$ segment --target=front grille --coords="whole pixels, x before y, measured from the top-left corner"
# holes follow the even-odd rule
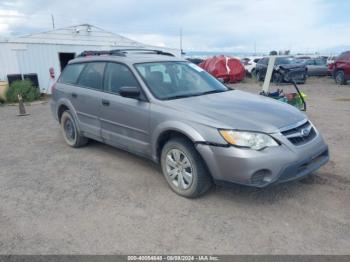
[[[304,81],[306,76],[306,72],[304,68],[292,68],[294,69],[289,69],[285,74],[285,79],[288,81],[294,79],[292,80],[299,81]]]
[[[308,121],[303,124],[288,130],[280,132],[293,144],[296,145],[301,145],[306,143],[310,141],[316,137],[316,132],[312,125],[311,125],[309,121]]]

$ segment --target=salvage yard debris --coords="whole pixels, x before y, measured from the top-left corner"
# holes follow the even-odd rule
[[[220,55],[221,56],[216,56],[207,59],[198,65],[215,77],[222,80],[226,83],[234,83],[239,82],[243,80],[245,76],[245,69],[239,59],[234,58],[226,56]]]

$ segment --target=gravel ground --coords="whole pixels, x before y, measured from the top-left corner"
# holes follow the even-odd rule
[[[329,78],[314,78],[301,87],[309,96],[307,113],[330,145],[331,161],[311,177],[305,180],[284,184],[261,190],[239,186],[229,188],[215,187],[203,197],[195,200],[189,200],[178,196],[169,189],[158,168],[155,164],[120,150],[95,142],[81,149],[72,149],[65,144],[57,124],[51,116],[48,104],[37,104],[26,107],[31,116],[17,117],[17,107],[11,106],[0,107],[0,254],[106,254],[163,253],[182,254],[186,253],[217,254],[350,254],[350,163],[349,159],[350,137],[350,86],[337,87]],[[260,87],[251,80],[234,86],[235,88],[257,93]],[[282,86],[285,90],[291,87]]]

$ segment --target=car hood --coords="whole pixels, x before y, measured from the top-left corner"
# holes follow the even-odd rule
[[[285,103],[274,100],[274,99],[237,90],[233,90],[225,92],[191,97],[167,101],[164,103],[178,111],[182,111],[183,116],[190,120],[218,128],[225,128],[275,133],[281,128],[296,123],[305,119],[305,115],[296,108]]]

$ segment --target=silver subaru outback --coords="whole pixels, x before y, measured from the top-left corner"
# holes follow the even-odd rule
[[[329,159],[328,148],[321,135],[305,114],[290,105],[265,97],[227,88],[222,83],[194,64],[161,51],[149,50],[115,50],[111,51],[86,51],[67,65],[53,89],[51,107],[54,117],[59,121],[65,141],[72,147],[85,146],[90,138],[150,159],[160,164],[165,178],[172,190],[184,197],[197,197],[207,191],[213,183],[235,183],[257,187],[263,187],[273,184],[303,178],[327,163]]]

